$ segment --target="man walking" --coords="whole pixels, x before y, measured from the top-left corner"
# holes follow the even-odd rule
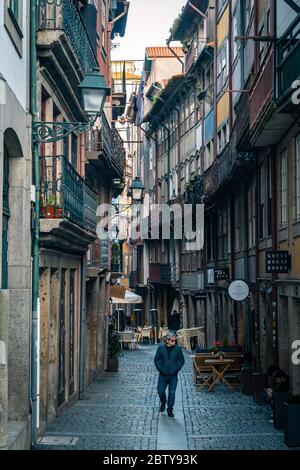
[[[180,346],[176,344],[176,334],[173,332],[169,332],[166,336],[166,343],[159,346],[156,353],[154,361],[156,367],[159,372],[159,375],[157,388],[161,403],[160,411],[164,412],[167,402],[167,412],[169,417],[174,417],[173,410],[175,399],[175,395],[178,378],[178,374],[185,362],[183,354]],[[168,385],[168,401],[166,398],[166,389]]]
[[[169,330],[171,330],[175,332],[180,329],[181,323],[181,316],[175,309],[169,317],[168,326]]]

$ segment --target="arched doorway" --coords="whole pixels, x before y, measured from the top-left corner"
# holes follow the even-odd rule
[[[25,226],[24,221],[20,219],[20,214],[24,215],[24,206],[25,190],[20,196],[20,189],[24,189],[25,180],[24,182],[25,169],[22,148],[18,137],[15,131],[11,128],[7,128],[4,133],[3,154],[3,160],[2,167],[3,171],[2,210],[2,250],[1,273],[1,279],[0,288],[5,289],[10,288],[9,281],[9,274],[12,264],[15,257],[24,260],[24,253],[20,253],[21,244],[17,243],[15,237],[11,240],[10,234],[20,233],[20,226]],[[19,237],[23,238],[22,233]]]
[[[10,215],[9,200],[9,156],[7,148],[4,143],[4,150],[3,173],[3,197],[2,220],[2,264],[1,289],[7,289],[8,285],[8,228]]]

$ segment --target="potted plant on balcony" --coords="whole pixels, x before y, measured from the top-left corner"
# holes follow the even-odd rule
[[[120,334],[116,331],[113,325],[109,325],[108,336],[108,349],[107,368],[107,372],[118,372],[118,356],[121,350]]]
[[[300,446],[300,395],[291,395],[283,406],[285,407],[285,415],[284,438],[285,444],[289,447],[295,447]]]
[[[49,194],[46,198],[41,198],[41,213],[44,218],[55,218],[56,208],[56,199],[54,195],[53,194]]]

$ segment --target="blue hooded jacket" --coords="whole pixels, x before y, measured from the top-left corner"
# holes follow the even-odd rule
[[[176,375],[184,365],[185,361],[181,348],[177,344],[169,347],[164,344],[158,347],[155,357],[154,362],[157,369],[162,375],[169,376]]]

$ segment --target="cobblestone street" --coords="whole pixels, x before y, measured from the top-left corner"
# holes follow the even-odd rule
[[[210,449],[224,449],[228,450],[243,449],[288,449],[284,444],[283,433],[274,429],[273,424],[269,423],[270,411],[269,406],[260,406],[254,403],[252,397],[244,396],[238,391],[232,392],[222,386],[216,386],[214,392],[197,391],[193,383],[191,357],[185,353],[186,363],[183,370],[179,375],[179,380],[174,411],[176,418],[167,418],[166,413],[159,415],[159,402],[156,390],[157,374],[153,362],[156,346],[140,346],[137,351],[125,351],[120,359],[119,373],[107,373],[102,376],[85,391],[84,399],[65,411],[47,430],[43,438],[48,444],[38,444],[37,449],[49,449],[140,450],[195,449],[199,450]],[[72,444],[63,444],[63,438],[73,438]]]

